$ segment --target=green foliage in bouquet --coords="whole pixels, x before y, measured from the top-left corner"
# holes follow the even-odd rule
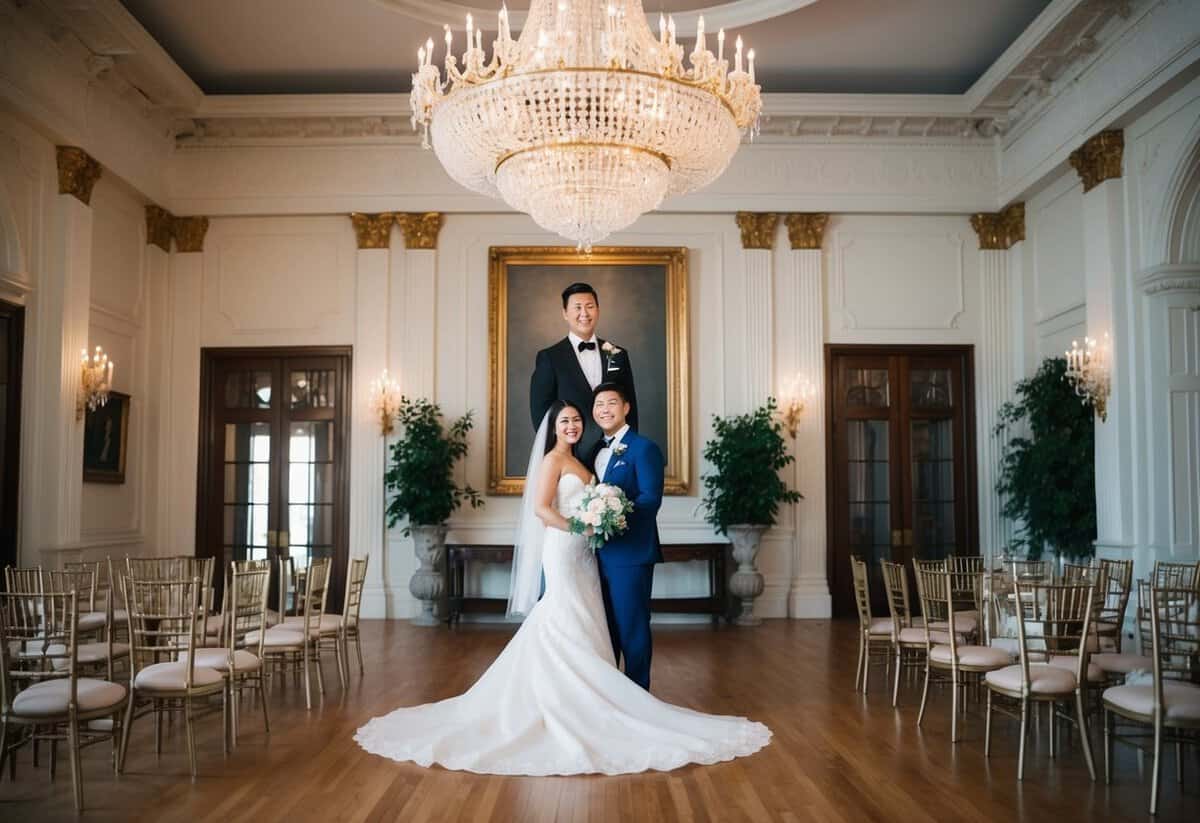
[[[996,489],[1004,501],[1003,514],[1020,525],[1014,548],[1023,549],[1027,556],[1036,560],[1047,546],[1056,554],[1074,559],[1093,556],[1096,533],[1096,512],[1094,474],[1094,409],[1090,404],[1082,403],[1065,377],[1066,359],[1048,357],[1033,376],[1016,384],[1016,399],[1001,406],[996,435],[1012,434],[1001,461]]]
[[[702,502],[708,523],[719,533],[726,534],[729,526],[743,524],[771,526],[775,524],[780,505],[797,503],[803,496],[789,488],[779,476],[779,471],[793,462],[794,458],[788,454],[781,424],[776,416],[777,406],[775,398],[768,398],[767,403],[750,413],[722,418],[714,415],[714,437],[706,443],[703,455],[714,471],[702,477],[706,493]]]
[[[397,415],[404,435],[391,447],[390,467],[384,476],[385,488],[390,494],[387,510],[388,526],[392,527],[403,518],[409,520],[402,533],[407,536],[412,525],[440,525],[467,500],[474,509],[485,504],[479,492],[467,485],[460,487],[454,482],[453,471],[456,463],[468,453],[467,436],[473,425],[472,412],[468,412],[445,429],[439,406],[425,399],[412,400],[403,398]]]

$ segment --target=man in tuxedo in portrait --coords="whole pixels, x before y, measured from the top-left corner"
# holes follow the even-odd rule
[[[600,316],[598,293],[587,283],[573,283],[562,292],[563,317],[568,327],[567,336],[553,345],[538,352],[530,385],[530,408],[532,424],[536,430],[546,412],[554,401],[561,399],[582,410],[592,409],[594,388],[603,383],[618,383],[625,391],[630,408],[626,421],[631,429],[638,430],[637,404],[629,353],[611,342],[597,337],[596,330]],[[582,458],[591,454],[602,435],[595,426],[587,426],[575,452]]]

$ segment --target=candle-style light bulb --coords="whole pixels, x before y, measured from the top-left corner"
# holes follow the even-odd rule
[[[503,3],[499,15],[499,33],[501,41],[506,42],[511,39],[508,20],[508,14],[506,4]]]
[[[472,14],[467,13],[466,18],[467,48],[469,49],[473,41],[474,27]]]
[[[697,22],[697,31],[696,52],[702,52],[705,50],[705,32],[703,15],[700,15]]]
[[[666,44],[666,17],[660,12],[659,25],[659,39],[661,44]]]
[[[476,29],[475,36],[475,45],[476,49],[482,50],[482,29]]]
[[[753,48],[748,51],[748,66],[749,78],[752,84],[755,80],[755,52]]]
[[[434,45],[432,38],[431,37],[427,39],[425,50],[425,57],[426,65],[431,64],[433,55]]]
[[[743,44],[741,36],[739,35],[736,40],[735,47],[735,65],[734,72],[741,72],[742,68],[742,54]]]
[[[725,39],[725,33],[723,28],[720,28],[718,32],[718,54],[717,59],[719,61],[723,60],[723,51]]]
[[[425,50],[424,46],[420,46],[418,50],[418,67],[422,67],[425,63]]]
[[[452,33],[449,25],[445,25],[445,32],[446,56],[447,64],[452,57]]]
[[[676,27],[672,16],[668,16],[668,33],[670,45],[674,46],[676,42]]]

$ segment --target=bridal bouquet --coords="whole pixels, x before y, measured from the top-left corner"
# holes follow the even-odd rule
[[[574,534],[586,534],[589,528],[593,531],[588,536],[589,547],[594,551],[599,549],[612,538],[621,534],[628,528],[627,515],[633,511],[633,505],[619,487],[601,483],[587,485],[581,494],[573,513],[568,519],[570,532]]]

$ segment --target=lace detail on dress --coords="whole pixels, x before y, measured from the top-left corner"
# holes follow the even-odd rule
[[[625,677],[614,665],[596,560],[582,536],[550,529],[542,555],[546,591],[507,646],[477,682],[464,694],[435,703],[400,709],[369,721],[354,736],[363,749],[392,759],[487,774],[516,775],[626,774],[650,770],[671,770],[690,763],[710,764],[752,754],[768,744],[772,734],[765,725],[738,717],[709,715],[661,702]],[[560,478],[555,505],[564,513],[585,484],[569,473]]]

